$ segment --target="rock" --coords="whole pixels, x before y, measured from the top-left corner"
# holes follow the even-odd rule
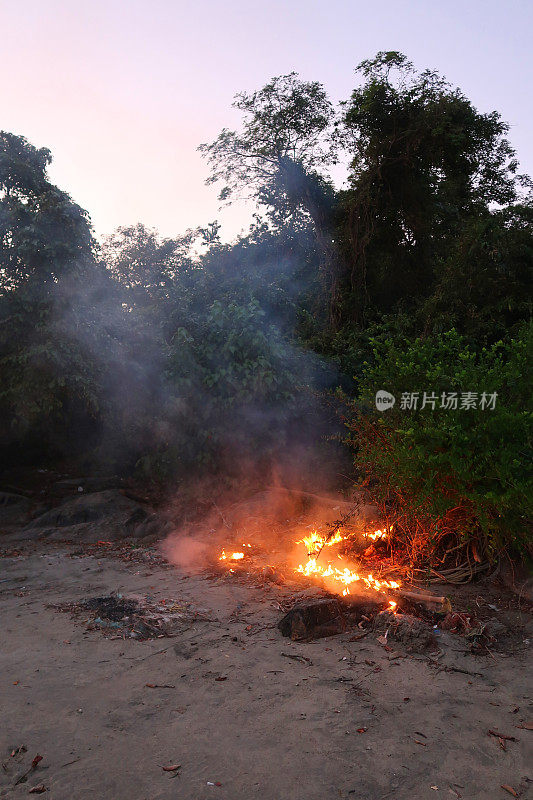
[[[9,492],[0,491],[0,526],[10,526],[18,522],[22,519],[24,520],[28,519],[31,506],[31,501],[25,496]]]
[[[88,542],[117,540],[130,537],[141,538],[164,535],[170,531],[170,524],[154,513],[135,501],[125,497],[114,489],[100,492],[80,494],[64,502],[34,519],[20,531],[23,538],[84,541]]]
[[[283,636],[289,637],[293,640],[302,640],[318,638],[336,634],[346,630],[348,626],[344,619],[341,604],[337,599],[324,599],[308,604],[299,604],[289,611],[277,625]]]
[[[358,600],[352,599],[348,601],[338,598],[326,598],[295,605],[278,623],[278,627],[282,634],[294,640],[308,640],[321,638],[342,633],[352,628],[361,620],[364,615],[368,618],[383,606],[381,601],[374,601],[364,598]]]

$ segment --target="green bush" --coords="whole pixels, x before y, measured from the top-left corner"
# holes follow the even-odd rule
[[[415,555],[426,557],[440,548],[441,560],[446,550],[461,544],[474,544],[474,555],[493,557],[503,549],[524,550],[531,541],[528,525],[532,515],[531,446],[531,411],[532,381],[528,358],[533,348],[533,328],[524,324],[515,338],[499,342],[476,353],[455,330],[425,339],[374,339],[374,363],[366,365],[360,384],[360,398],[350,402],[347,423],[349,430],[348,441],[355,450],[356,466],[373,486],[373,490],[393,513],[424,529],[418,541],[424,543]],[[375,393],[382,388],[396,397],[394,408],[380,412],[375,407]],[[468,392],[477,393],[477,408],[461,408],[461,395]],[[458,395],[458,410],[441,407],[442,393]],[[402,408],[403,393],[418,393],[418,408]],[[483,394],[497,393],[495,408],[480,408]],[[437,397],[434,410],[427,402],[423,408],[424,391]]]

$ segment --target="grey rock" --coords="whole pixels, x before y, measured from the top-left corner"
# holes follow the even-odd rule
[[[21,532],[23,538],[34,539],[69,540],[91,542],[102,540],[111,541],[132,537],[139,538],[164,535],[170,531],[170,524],[157,514],[113,489],[99,492],[80,494],[47,511],[31,521]]]

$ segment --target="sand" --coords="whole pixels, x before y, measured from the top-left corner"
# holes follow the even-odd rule
[[[5,555],[0,562],[1,666],[0,797],[25,798],[32,787],[42,784],[50,800],[149,800],[177,798],[196,800],[333,800],[339,798],[382,800],[461,798],[488,800],[513,796],[500,786],[507,785],[523,798],[533,796],[533,731],[520,726],[533,722],[531,657],[524,639],[533,634],[530,614],[521,613],[522,626],[510,650],[480,657],[469,654],[464,638],[448,636],[440,657],[385,649],[372,634],[353,642],[353,632],[309,643],[294,643],[282,637],[276,626],[282,614],[276,604],[288,596],[285,589],[270,585],[264,588],[188,575],[164,565],[147,566],[98,555],[84,556],[77,548],[49,544],[23,548],[21,555]],[[86,623],[48,605],[114,592],[189,603],[194,612],[175,637],[138,642],[87,629]],[[38,753],[44,757],[24,783],[15,784]],[[488,729],[517,739],[501,742]],[[11,752],[24,744],[26,751],[11,757]],[[179,770],[165,772],[162,767],[179,765]]]

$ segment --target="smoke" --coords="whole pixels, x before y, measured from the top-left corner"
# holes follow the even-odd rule
[[[192,538],[188,529],[182,529],[181,531],[173,533],[162,542],[160,546],[161,551],[167,561],[181,568],[189,574],[194,574],[203,571],[209,562],[209,548],[207,543],[196,538]]]
[[[296,335],[301,299],[316,286],[315,252],[308,231],[265,232],[248,236],[228,247],[216,243],[202,255],[194,255],[194,235],[164,241],[141,226],[119,232],[102,251],[100,260],[87,258],[55,282],[49,283],[38,298],[47,313],[35,314],[36,324],[25,327],[26,364],[35,377],[31,398],[27,382],[24,388],[28,405],[40,414],[26,421],[26,427],[51,448],[61,458],[90,468],[136,475],[141,480],[165,482],[171,501],[178,487],[211,475],[221,496],[231,487],[242,495],[275,483],[307,490],[325,490],[337,485],[344,465],[333,440],[340,428],[331,406],[324,401],[324,393],[339,381],[334,368],[298,343]],[[39,405],[45,386],[50,395]]]
[[[161,550],[167,560],[186,572],[199,572],[207,568],[220,568],[220,556],[223,550],[229,555],[234,551],[244,552],[246,559],[241,563],[256,572],[267,564],[290,578],[292,570],[305,556],[300,541],[314,529],[324,529],[346,515],[351,514],[350,521],[358,533],[358,543],[364,547],[368,545],[363,535],[365,531],[376,529],[379,516],[377,507],[363,503],[361,497],[355,514],[355,503],[342,498],[337,494],[317,494],[276,485],[254,491],[244,498],[234,491],[214,494],[218,486],[203,484],[204,507],[195,519],[177,527],[161,545]],[[189,508],[185,501],[184,508]]]

